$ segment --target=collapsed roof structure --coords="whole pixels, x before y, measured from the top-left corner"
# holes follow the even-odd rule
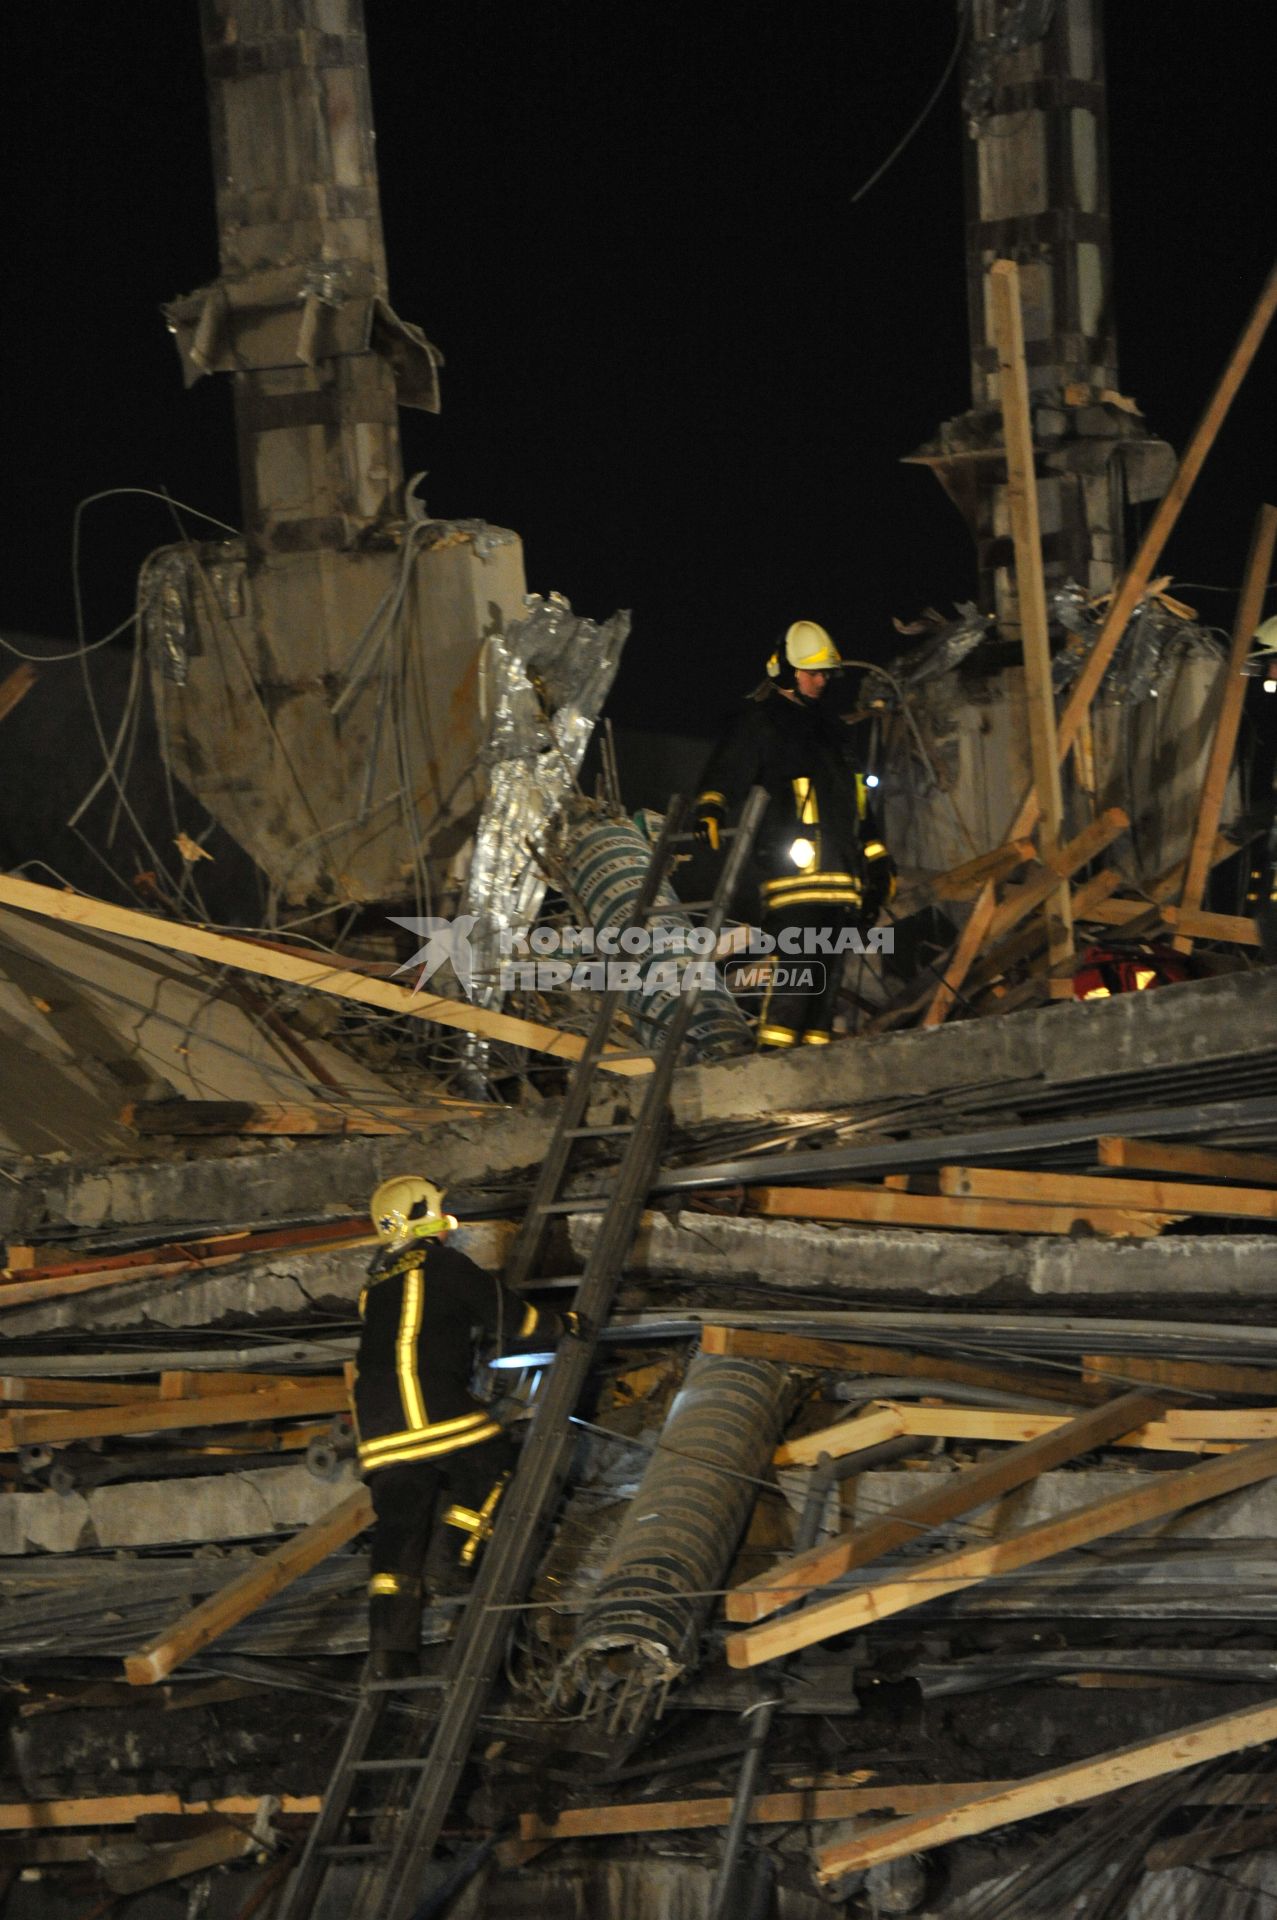
[[[1246,664],[1271,568],[1277,513],[1261,510],[1230,647],[1222,647],[1159,574],[1160,551],[1277,306],[1270,279],[1178,463],[1121,394],[1110,322],[1103,52],[1094,0],[970,10],[972,409],[921,449],[976,535],[982,601],[864,679],[860,712],[905,878],[893,964],[848,967],[844,1039],[824,1052],[751,1056],[746,1018],[727,992],[603,995],[505,979],[509,941],[535,922],[693,927],[697,868],[673,865],[680,819],[629,818],[611,759],[592,797],[578,780],[629,626],[526,591],[517,536],[477,519],[434,521],[400,470],[396,406],[438,406],[438,352],[389,306],[359,0],[209,1],[202,11],[218,173],[221,276],[168,311],[187,376],[231,375],[245,495],[242,538],[168,547],[143,564],[137,628],[165,767],[263,875],[265,908],[245,932],[200,910],[198,842],[143,909],[0,875],[0,1008],[7,1060],[0,1197],[0,1630],[9,1712],[0,1819],[8,1914],[248,1914],[734,1916],[1257,1913],[1277,1895],[1272,1534],[1277,1482],[1277,982],[1255,917],[1209,910],[1208,875],[1258,847],[1233,771]],[[348,1403],[373,1185],[424,1160],[460,1221],[455,1242],[545,1303],[585,1305],[587,1336],[521,1380],[531,1426],[474,1590],[435,1593],[416,1692],[371,1702],[365,1686],[368,1497],[354,1470]],[[1125,504],[1157,503],[1128,553]],[[715,954],[736,868],[709,910]]]

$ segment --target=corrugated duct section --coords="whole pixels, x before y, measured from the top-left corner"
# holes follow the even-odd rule
[[[572,884],[596,931],[625,927],[651,858],[651,844],[631,821],[607,819],[585,827],[571,836],[564,861]],[[686,1059],[702,1063],[747,1052],[752,1044],[749,1028],[733,999],[721,986],[705,986],[687,1035]],[[634,1019],[644,1046],[655,1047],[677,1004],[679,988],[676,983],[686,965],[696,965],[703,956],[654,951],[654,955],[618,953],[617,960],[636,959],[646,977],[650,964],[668,984],[643,985],[625,994],[624,1002]],[[655,937],[663,930],[691,931],[691,923],[667,882],[658,891],[658,905],[670,910],[650,917],[647,927]]]
[[[771,1363],[697,1354],[673,1403],[657,1445],[606,1562],[593,1599],[580,1621],[563,1673],[564,1691],[584,1696],[585,1712],[608,1710],[616,1725],[636,1723],[672,1681],[695,1663],[700,1636],[731,1563],[740,1535],[793,1402],[794,1384],[786,1370]]]

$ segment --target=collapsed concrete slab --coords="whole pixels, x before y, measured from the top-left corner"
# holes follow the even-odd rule
[[[1277,1298],[1277,1235],[1169,1235],[1147,1240],[1113,1240],[1096,1237],[1024,1236],[811,1224],[791,1220],[734,1218],[684,1210],[676,1215],[646,1214],[629,1263],[635,1274],[722,1286],[737,1282],[789,1292],[826,1288],[850,1299],[995,1302],[1095,1299],[1154,1302],[1171,1298],[1257,1303]],[[598,1215],[573,1215],[569,1227],[572,1250],[584,1259],[600,1231]]]

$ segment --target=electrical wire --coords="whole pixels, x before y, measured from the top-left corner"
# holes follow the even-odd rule
[[[969,0],[960,0],[958,29],[947,63],[931,95],[902,138],[875,170],[851,196],[851,205],[857,204],[886,173],[907,148],[937,105],[956,66],[967,31],[970,17]]]

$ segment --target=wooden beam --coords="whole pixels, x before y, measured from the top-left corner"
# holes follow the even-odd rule
[[[1048,898],[1057,877],[1067,879],[1093,859],[1124,832],[1129,824],[1128,816],[1120,807],[1108,808],[1070,841],[1043,854],[1048,870],[1007,895],[992,917],[988,937],[990,941],[1001,939]]]
[[[996,907],[996,891],[993,881],[988,881],[982,886],[960,935],[950,960],[924,1014],[921,1024],[926,1029],[941,1024],[957,998],[970,967],[986,941]]]
[[[1033,923],[1016,931],[985,951],[971,971],[969,980],[972,991],[988,986],[1001,977],[1015,964],[1031,958],[1045,947],[1045,935],[1039,923]],[[1106,868],[1075,889],[1071,897],[1071,911],[1075,923],[1086,919],[1095,903],[1109,897],[1127,882],[1116,868]]]
[[[28,662],[23,662],[9,672],[0,682],[0,720],[6,718],[29,692],[39,678],[35,664]]]
[[[1194,1175],[1213,1180],[1237,1179],[1259,1185],[1268,1184],[1277,1185],[1277,1155],[1254,1153],[1176,1143],[1103,1136],[1097,1142],[1099,1162],[1105,1166],[1160,1173]]]
[[[1033,840],[1027,836],[1009,842],[960,865],[932,876],[927,884],[927,891],[937,899],[955,901],[973,898],[987,881],[1001,881],[1022,864],[1037,857]]]
[[[938,1171],[941,1194],[957,1197],[1060,1206],[1129,1208],[1178,1214],[1252,1218],[1277,1222],[1277,1192],[1250,1188],[1201,1185],[1157,1179],[1124,1179],[1120,1177],[993,1168],[946,1166]]]
[[[909,1437],[964,1441],[1028,1443],[1070,1424],[1067,1414],[951,1406],[938,1407],[879,1400],[854,1420],[842,1421],[782,1444],[772,1457],[777,1466],[813,1465],[823,1454],[840,1459],[889,1439]],[[1158,1451],[1228,1451],[1227,1442],[1277,1437],[1277,1408],[1194,1411],[1185,1415],[1168,1414],[1165,1419],[1147,1421],[1117,1435],[1106,1444]]]
[[[940,1024],[955,1001],[978,955],[987,943],[1002,938],[1052,895],[1054,884],[1051,874],[1068,879],[1128,827],[1128,818],[1121,808],[1109,808],[1069,842],[1048,852],[1049,872],[1016,891],[998,907],[992,882],[983,887],[921,1025],[925,1027]]]
[[[1013,542],[1031,762],[1044,857],[1054,852],[1061,838],[1063,809],[1033,436],[1028,387],[1018,266],[1011,259],[994,260],[989,277],[991,330],[998,360],[999,391],[1007,466],[1007,501]],[[1071,950],[1073,937],[1068,885],[1059,881],[1048,895],[1048,946],[1053,963]]]
[[[1170,905],[1160,908],[1161,917],[1168,925],[1179,930],[1181,936],[1196,939],[1259,947],[1263,943],[1256,922],[1251,917],[1210,912]],[[1178,938],[1174,944],[1180,948]]]
[[[729,1621],[752,1622],[900,1546],[917,1540],[921,1533],[991,1503],[1047,1472],[1112,1441],[1132,1426],[1155,1418],[1165,1409],[1167,1396],[1141,1388],[1078,1415],[1064,1425],[1002,1456],[945,1476],[892,1513],[792,1558],[727,1594],[726,1611]]]
[[[746,1190],[749,1210],[770,1217],[786,1217],[842,1222],[995,1232],[1068,1233],[1080,1222],[1114,1237],[1145,1237],[1158,1233],[1176,1217],[1168,1213],[1127,1212],[1105,1207],[1049,1207],[964,1200],[943,1196],[907,1194],[875,1188],[848,1188],[757,1187]]]
[[[1149,1356],[1129,1354],[1083,1356],[1084,1379],[1114,1387],[1144,1383],[1169,1389],[1239,1396],[1277,1394],[1277,1368],[1253,1367],[1232,1363],[1171,1360]]]
[[[979,1783],[920,1784],[798,1789],[757,1795],[749,1814],[753,1823],[768,1824],[846,1819],[876,1811],[933,1811],[964,1803],[987,1787]],[[519,1840],[539,1842],[724,1826],[730,1823],[732,1796],[704,1797],[568,1808],[549,1821],[531,1811],[519,1816]]]
[[[362,1484],[333,1510],[260,1559],[242,1575],[212,1595],[123,1661],[126,1678],[132,1686],[155,1685],[199,1650],[215,1640],[369,1526],[373,1519],[371,1496]]]
[[[190,1815],[220,1812],[253,1820],[263,1805],[263,1795],[232,1795],[204,1801],[185,1802],[174,1792],[153,1793],[38,1801],[0,1802],[0,1832],[41,1832],[83,1827],[129,1826],[144,1816],[155,1814]],[[271,1798],[278,1811],[287,1814],[314,1814],[321,1808],[320,1795],[282,1795]]]
[[[1055,1768],[1015,1784],[983,1793],[959,1808],[897,1820],[882,1828],[820,1851],[816,1861],[817,1878],[825,1885],[844,1875],[914,1851],[927,1850],[1096,1798],[1101,1795],[1169,1775],[1277,1738],[1277,1703],[1268,1703],[1186,1726],[1095,1758]]]
[[[389,981],[373,979],[313,957],[295,956],[229,936],[35,883],[10,875],[0,875],[0,903],[64,923],[120,936],[273,979],[418,1020],[435,1023],[563,1059],[580,1059],[587,1044],[582,1036],[458,1000],[417,992]],[[604,1053],[599,1065],[622,1074],[650,1073],[651,1059],[611,1058],[612,1049]]]
[[[54,1407],[132,1405],[144,1400],[157,1399],[160,1391],[158,1383],[110,1382],[93,1379],[41,1378],[30,1376],[0,1376],[0,1402],[7,1405],[20,1404]]]
[[[878,1445],[904,1435],[908,1429],[901,1408],[894,1404],[874,1404],[855,1418],[781,1444],[774,1452],[773,1461],[776,1466],[810,1465],[828,1451],[831,1458],[840,1457]]]
[[[302,1136],[321,1135],[381,1135],[408,1134],[462,1115],[506,1111],[499,1103],[453,1100],[417,1105],[370,1105],[327,1103],[257,1103],[176,1099],[126,1104],[119,1116],[121,1123],[142,1134],[187,1136],[254,1135]]]
[[[1270,1439],[1218,1456],[1183,1470],[1144,1476],[1136,1488],[1015,1533],[935,1556],[878,1583],[811,1604],[799,1612],[729,1636],[725,1647],[732,1667],[749,1668],[846,1631],[861,1630],[885,1618],[1150,1521],[1164,1517],[1272,1476],[1277,1470],[1277,1442]]]
[[[1058,725],[1058,743],[1061,760],[1068,753],[1087,715],[1132,613],[1149,585],[1166,542],[1277,309],[1277,269],[1273,267],[1206,408],[1193,433],[1170,484],[1151,517],[1138,550],[1116,590],[1095,643],[1066,700]],[[1010,840],[1032,830],[1037,818],[1036,794],[1031,790],[1007,831]]]
[[[841,1787],[827,1786],[793,1787],[755,1798],[751,1818],[759,1824],[787,1824],[856,1818],[879,1810],[902,1814],[934,1812],[965,1805],[980,1796],[1014,1789],[1020,1782],[998,1780],[981,1782],[881,1783]],[[733,1804],[732,1796],[704,1796],[677,1800],[606,1804],[565,1809],[550,1821],[532,1810],[519,1815],[519,1843],[534,1843],[542,1846],[556,1841],[728,1825]],[[1186,1805],[1262,1805],[1270,1803],[1277,1791],[1271,1780],[1254,1774],[1241,1774],[1200,1785],[1186,1796]]]
[[[351,1250],[375,1244],[376,1236],[365,1219],[354,1223],[255,1235],[227,1235],[194,1244],[189,1250],[180,1248],[152,1250],[172,1257],[148,1260],[131,1256],[111,1261],[90,1260],[74,1265],[38,1269],[38,1279],[0,1280],[0,1309],[53,1299],[135,1281],[150,1280],[227,1267],[260,1252],[274,1250],[312,1253],[339,1246]]]
[[[1236,615],[1229,657],[1225,667],[1223,689],[1186,866],[1186,874],[1180,902],[1181,908],[1193,912],[1201,908],[1210,866],[1210,855],[1217,833],[1240,726],[1247,682],[1242,672],[1261,618],[1277,539],[1277,506],[1262,505],[1256,520]],[[1194,936],[1183,927],[1172,944],[1181,953],[1191,952]]]
[[[49,1412],[19,1412],[0,1417],[0,1451],[13,1451],[26,1445],[67,1443],[76,1440],[289,1419],[345,1411],[348,1403],[343,1380],[321,1379],[316,1383],[272,1393],[252,1392],[179,1401],[157,1400],[136,1405]]]
[[[833,1339],[817,1339],[772,1332],[766,1329],[707,1324],[701,1328],[700,1345],[706,1353],[773,1360],[781,1364],[833,1371],[873,1373],[952,1382],[958,1385],[1016,1392],[1074,1403],[1104,1397],[1103,1391],[1089,1386],[1066,1366],[1057,1372],[1027,1370],[1020,1365],[1002,1367],[968,1361],[948,1354],[933,1354]]]

